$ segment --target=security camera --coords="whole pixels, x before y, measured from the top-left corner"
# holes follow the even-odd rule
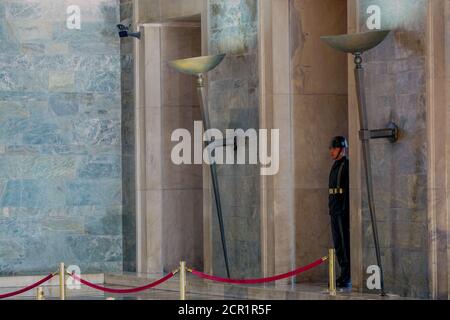
[[[140,32],[130,32],[129,30],[131,27],[131,23],[128,27],[123,24],[118,24],[117,27],[119,31],[119,37],[121,38],[134,37],[140,40],[141,34]]]

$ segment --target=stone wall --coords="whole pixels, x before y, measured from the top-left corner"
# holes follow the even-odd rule
[[[450,149],[447,144],[450,140],[450,112],[446,111],[450,109],[450,19],[450,0],[444,0],[444,11],[437,7],[438,14],[443,14],[445,18],[442,19],[443,29],[442,57],[445,68],[440,69],[443,74],[443,78],[441,96],[444,113],[444,116],[440,117],[443,121],[444,135],[447,147],[444,149],[439,149],[445,154],[438,159],[446,158],[446,162],[441,162],[447,168],[450,163]],[[450,299],[449,277],[450,263],[449,255],[450,257],[450,239],[448,229],[448,221],[450,209],[450,202],[448,201],[450,194],[448,187],[450,184],[450,170],[446,169],[446,175],[439,175],[443,180],[444,190],[442,198],[443,208],[441,211],[442,217],[437,225],[437,229],[441,235],[440,240],[439,250],[437,254],[439,260],[437,264],[442,269],[441,274],[437,279],[440,284],[437,288],[439,298]]]
[[[122,190],[121,135],[120,49],[115,26],[119,18],[119,8],[117,0],[70,1],[70,5],[80,5],[82,22],[81,30],[69,30],[66,26],[66,1],[40,0],[0,0],[0,274],[4,275],[52,272],[59,262],[80,265],[82,272],[122,271]]]
[[[244,1],[210,0],[208,7],[209,54],[228,53],[227,57],[221,65],[211,73],[208,79],[209,83],[209,104],[211,115],[211,122],[213,127],[221,130],[230,129],[259,129],[259,89],[258,66],[258,5],[256,0]],[[259,165],[224,165],[218,167],[218,171],[230,265],[232,276],[237,277],[253,277],[261,275],[260,214],[260,179]],[[213,252],[212,257],[214,274],[226,276],[217,216],[214,208],[212,215],[213,234]]]
[[[427,87],[426,69],[427,41],[426,37],[427,25],[427,0],[368,1],[359,0],[359,31],[367,31],[366,21],[369,16],[366,11],[369,5],[380,5],[382,28],[395,30],[380,46],[368,52],[364,56],[366,71],[366,91],[368,102],[370,128],[384,128],[392,120],[400,126],[402,133],[398,143],[392,144],[385,140],[372,142],[373,179],[382,257],[385,273],[386,291],[402,295],[420,297],[429,297],[428,258],[427,225],[427,168],[428,164],[427,119]],[[376,263],[371,227],[364,182],[362,182],[363,268]]]
[[[294,182],[296,249],[296,265],[303,266],[326,254],[331,245],[331,233],[328,206],[328,184],[329,172],[333,162],[329,156],[328,147],[332,137],[340,135],[348,137],[347,89],[347,56],[327,46],[320,40],[320,36],[346,33],[347,25],[347,0],[322,0],[318,1],[300,0],[292,0],[290,4],[291,70],[291,94],[294,149],[293,160],[295,173]],[[324,266],[299,277],[299,281],[316,281],[323,282],[327,275],[327,268]]]
[[[140,23],[145,23],[159,21],[163,21],[169,19],[180,19],[182,16],[184,20],[188,17],[197,16],[203,11],[204,5],[206,0],[134,0],[139,9],[137,13],[136,21]]]
[[[179,143],[171,141],[172,132],[180,128],[187,129],[194,138],[194,121],[202,120],[196,89],[196,81],[195,77],[183,74],[173,69],[168,62],[173,60],[201,56],[201,30],[199,25],[181,25],[175,26],[169,25],[159,28],[161,51],[160,57],[161,83],[161,106],[152,108],[147,107],[146,111],[156,113],[150,117],[160,119],[161,125],[160,147],[162,152],[160,165],[162,177],[161,182],[149,184],[149,188],[155,193],[160,192],[161,196],[162,235],[161,244],[164,271],[169,271],[179,266],[179,261],[185,261],[194,268],[198,269],[203,267],[203,213],[202,209],[203,187],[202,166],[193,164],[174,165],[171,158],[172,148]]]

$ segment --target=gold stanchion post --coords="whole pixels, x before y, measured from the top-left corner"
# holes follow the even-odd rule
[[[60,263],[59,271],[59,275],[60,293],[60,300],[65,300],[66,296],[66,291],[65,274],[65,266],[63,262]]]
[[[181,261],[180,264],[180,277],[179,275],[180,281],[180,300],[186,300],[186,263],[185,261]]]
[[[45,300],[44,293],[44,291],[42,287],[38,287],[36,293],[36,300]]]
[[[329,254],[328,258],[329,266],[329,293],[330,295],[335,296],[336,294],[336,286],[335,267],[335,249],[329,249]]]

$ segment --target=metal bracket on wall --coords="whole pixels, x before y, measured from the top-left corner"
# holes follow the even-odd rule
[[[360,136],[360,140],[380,139],[384,139],[384,138],[388,139],[391,143],[394,143],[398,141],[399,137],[399,127],[393,122],[391,122],[386,129],[364,130],[360,130],[359,134]]]
[[[218,148],[233,146],[235,151],[236,149],[237,151],[237,136],[233,136],[225,139],[218,139],[213,141],[209,144],[208,144],[207,148],[210,149],[214,150]]]

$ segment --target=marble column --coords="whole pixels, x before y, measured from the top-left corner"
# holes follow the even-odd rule
[[[184,259],[194,268],[203,268],[203,219],[202,212],[203,182],[201,165],[175,165],[171,159],[171,152],[176,143],[171,141],[172,132],[176,129],[184,128],[190,131],[193,137],[194,121],[201,121],[201,117],[195,87],[195,78],[180,74],[168,66],[168,61],[201,55],[201,33],[199,24],[178,22],[165,24],[151,23],[142,26],[143,38],[140,42],[138,60],[137,114],[138,122],[138,212],[138,254],[142,259],[139,267],[142,272],[159,272],[172,270]]]

